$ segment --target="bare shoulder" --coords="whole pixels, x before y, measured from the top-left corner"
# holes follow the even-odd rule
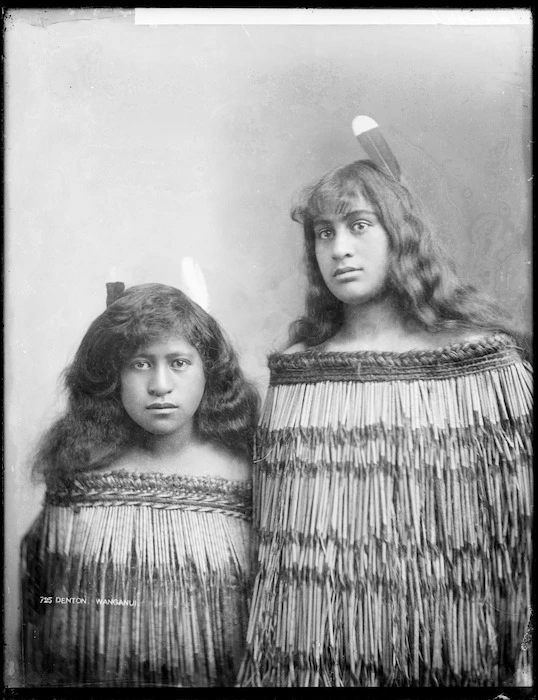
[[[422,330],[391,340],[392,346],[382,349],[389,349],[396,352],[415,351],[429,351],[438,350],[456,345],[479,342],[489,337],[490,333],[486,330],[477,328],[475,329],[470,328],[468,329],[453,329],[434,332],[430,332]]]
[[[154,470],[154,464],[142,450],[136,448],[132,448],[126,450],[117,456],[112,462],[108,463],[104,470],[108,472],[126,471],[131,472],[149,472]],[[96,472],[102,472],[104,468],[98,468]]]
[[[295,344],[283,351],[283,354],[291,354],[306,351],[307,347],[305,343],[304,342],[300,342]]]
[[[474,328],[470,328],[468,329],[463,329],[443,332],[437,344],[442,346],[465,343],[475,343],[481,341],[490,336],[490,332],[484,329]]]
[[[250,461],[245,457],[240,456],[215,443],[208,442],[201,446],[199,456],[203,461],[203,470],[207,476],[218,477],[230,480],[248,482],[251,480],[252,472],[252,466]]]

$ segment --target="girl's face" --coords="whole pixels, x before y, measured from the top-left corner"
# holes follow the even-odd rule
[[[180,335],[153,341],[142,347],[125,365],[121,372],[121,401],[126,411],[135,423],[148,432],[157,436],[169,436],[175,434],[188,436],[192,433],[194,417],[202,399],[205,386],[205,378],[202,360],[197,350]]]
[[[363,304],[376,298],[385,290],[389,265],[390,243],[388,234],[377,218],[373,207],[361,194],[357,194],[351,201],[345,214],[330,214],[314,220],[315,250],[316,257],[321,274],[328,288],[335,297],[346,304]]]

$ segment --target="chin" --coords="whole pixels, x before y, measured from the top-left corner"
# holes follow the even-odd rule
[[[146,432],[155,437],[167,436],[176,432],[176,429],[167,428],[163,427],[162,429],[155,429],[153,426],[151,429],[147,428],[145,428]]]
[[[384,302],[392,295],[387,287],[383,287],[372,291],[360,292],[355,292],[349,289],[349,293],[345,294],[340,293],[337,297],[342,303],[355,306]]]
[[[380,301],[383,296],[375,294],[370,295],[366,294],[354,294],[350,293],[352,294],[344,295],[340,294],[337,298],[343,303],[347,305],[354,306],[359,306],[367,304],[374,302]]]

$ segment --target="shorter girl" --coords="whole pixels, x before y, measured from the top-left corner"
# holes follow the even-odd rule
[[[241,372],[237,357],[216,321],[179,290],[157,283],[130,287],[91,324],[65,377],[69,396],[67,412],[45,433],[33,468],[48,483],[44,509],[24,539],[22,550],[23,644],[27,684],[223,686],[234,684],[243,648],[248,611],[251,490],[250,481],[250,437],[256,421],[258,396]]]

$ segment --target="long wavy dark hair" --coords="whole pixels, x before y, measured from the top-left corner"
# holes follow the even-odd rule
[[[195,347],[202,359],[206,383],[201,403],[195,415],[195,427],[200,438],[220,444],[235,454],[250,457],[252,436],[257,422],[259,398],[254,386],[245,378],[232,345],[217,321],[179,290],[160,284],[145,284],[129,288],[96,319],[92,322],[64,376],[68,397],[67,411],[44,435],[39,445],[33,468],[34,476],[44,477],[49,484],[62,482],[75,472],[108,466],[128,448],[145,443],[148,434],[127,415],[120,398],[120,372],[125,363],[144,345],[163,336],[178,334]]]
[[[329,291],[320,272],[315,253],[314,221],[324,214],[344,214],[351,209],[354,198],[359,194],[369,201],[388,235],[390,244],[388,283],[400,305],[403,316],[430,332],[460,328],[480,328],[510,333],[529,353],[529,344],[511,324],[506,313],[492,301],[471,286],[463,284],[455,274],[454,267],[422,219],[418,205],[407,188],[380,170],[371,160],[360,160],[342,167],[332,170],[313,185],[303,190],[291,213],[292,219],[303,225],[308,288],[305,315],[290,325],[290,344],[304,342],[309,348],[330,339],[342,325],[344,304]]]

